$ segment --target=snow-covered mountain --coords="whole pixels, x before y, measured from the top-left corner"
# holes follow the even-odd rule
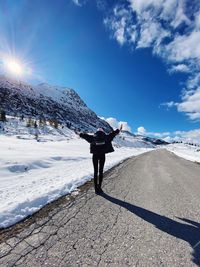
[[[110,132],[111,128],[107,122],[99,118],[93,111],[88,108],[84,102],[74,90],[69,88],[54,86],[44,83],[34,86],[14,80],[10,78],[9,79],[4,76],[0,76],[0,109],[4,109],[7,115],[11,116],[7,124],[2,126],[7,134],[19,135],[24,137],[28,135],[36,135],[36,131],[40,136],[49,135],[50,139],[54,136],[60,136],[60,138],[68,136],[64,127],[65,125],[70,123],[73,129],[78,128],[82,131],[93,132],[99,127],[103,128],[108,132]],[[153,147],[157,145],[167,144],[164,141],[143,136],[135,135],[127,131],[123,131],[116,139],[116,144],[120,146],[131,147]],[[55,128],[48,124],[40,126],[39,120],[44,118],[47,120],[57,120],[60,126]],[[32,127],[26,128],[27,121],[30,117],[37,122],[37,130]],[[25,120],[21,121],[19,119],[23,115]],[[15,116],[16,120],[11,118]]]
[[[153,148],[157,146],[155,145],[167,145],[168,143],[163,140],[149,137],[141,135],[137,135],[129,132],[130,131],[122,131],[120,135],[116,137],[116,142],[122,146],[128,147],[132,147],[136,148],[136,147],[140,148],[144,147],[149,148]]]
[[[19,116],[23,115],[26,117],[32,117],[37,119],[42,118],[56,120],[61,123],[71,123],[74,128],[80,128],[81,130],[92,131],[97,128],[101,127],[108,131],[111,129],[108,123],[102,120],[90,109],[87,106],[84,102],[74,90],[69,88],[64,87],[52,86],[44,83],[36,86],[29,85],[25,83],[20,82],[11,79],[4,76],[0,76],[0,108],[4,109],[8,115],[15,115]]]
[[[154,145],[168,145],[169,143],[162,139],[154,138],[155,137],[140,136],[143,140],[143,141],[152,143]]]

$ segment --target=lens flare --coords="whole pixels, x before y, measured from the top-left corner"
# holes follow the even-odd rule
[[[0,75],[2,74],[6,76],[7,77],[13,78],[17,80],[29,82],[41,82],[45,81],[45,80],[42,74],[37,70],[37,73],[36,70],[36,66],[34,66],[33,62],[27,60],[26,61],[24,57],[16,56],[11,54],[1,53],[1,50],[0,53]]]
[[[23,68],[22,64],[18,61],[14,59],[8,59],[10,60],[5,60],[5,62],[4,63],[7,71],[16,76],[22,76],[23,74]]]

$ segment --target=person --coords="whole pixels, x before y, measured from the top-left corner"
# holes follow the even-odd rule
[[[98,128],[95,134],[91,135],[86,133],[80,133],[76,131],[75,131],[80,137],[84,139],[88,142],[90,143],[90,151],[93,155],[92,159],[94,170],[94,183],[95,193],[98,194],[103,193],[103,191],[101,187],[102,186],[103,176],[103,172],[105,161],[105,154],[113,152],[114,150],[111,142],[114,138],[122,129],[123,125],[121,125],[120,128],[108,134],[106,134],[102,128]]]

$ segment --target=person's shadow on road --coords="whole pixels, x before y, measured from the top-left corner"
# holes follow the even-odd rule
[[[198,266],[200,266],[200,223],[192,221],[188,219],[182,218],[177,218],[187,223],[184,223],[178,222],[167,217],[158,214],[153,212],[126,202],[108,195],[106,193],[102,193],[101,196],[111,202],[120,206],[124,208],[146,221],[154,225],[154,226],[170,235],[183,240],[189,243],[193,249],[193,262]]]

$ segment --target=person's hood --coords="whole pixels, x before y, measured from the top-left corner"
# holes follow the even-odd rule
[[[103,128],[98,128],[97,131],[99,131],[104,132]]]
[[[104,138],[106,134],[105,133],[105,132],[101,130],[97,130],[97,132],[95,134],[96,137],[100,138]]]

